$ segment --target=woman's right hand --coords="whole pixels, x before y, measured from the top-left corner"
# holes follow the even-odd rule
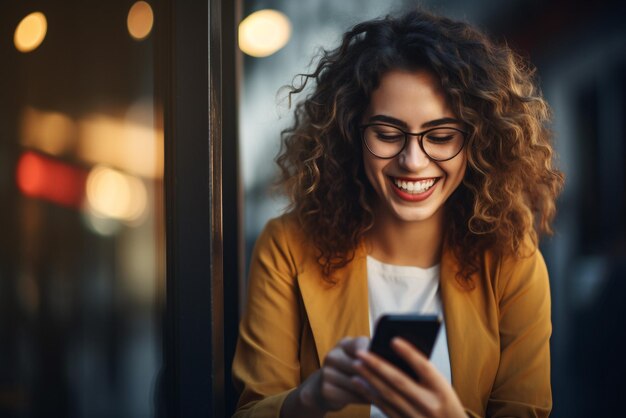
[[[352,403],[370,403],[357,392],[351,377],[357,374],[353,366],[354,362],[357,358],[356,351],[367,349],[369,342],[368,337],[357,337],[355,338],[344,338],[328,353],[321,368],[310,376],[295,390],[287,397],[281,410],[281,417],[291,417],[295,416],[318,417],[323,416],[327,412],[339,410]]]

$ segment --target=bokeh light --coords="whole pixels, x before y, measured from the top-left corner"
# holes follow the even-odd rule
[[[149,35],[152,29],[154,20],[153,11],[150,5],[144,1],[138,1],[130,8],[127,19],[127,25],[129,33],[135,40],[143,40]]]
[[[22,113],[21,128],[21,144],[25,146],[39,150],[52,155],[58,156],[69,152],[75,144],[77,132],[77,126],[74,120],[67,115],[59,112],[44,111],[31,107],[26,107]]]
[[[107,217],[101,216],[87,204],[82,213],[82,219],[85,225],[93,232],[99,235],[107,237],[116,235],[121,230],[122,226],[121,222],[119,220]]]
[[[239,48],[245,53],[251,56],[258,57],[266,57],[276,52],[286,45],[291,35],[291,24],[286,15],[275,10],[265,9],[253,13],[246,17],[239,25],[238,33],[239,39]]]
[[[14,34],[14,43],[17,50],[24,53],[32,51],[41,45],[47,33],[47,21],[45,15],[40,12],[33,12],[25,17],[18,25]]]
[[[16,173],[16,180],[18,187],[25,196],[40,198],[63,206],[79,208],[83,202],[86,177],[86,172],[80,168],[71,166],[65,163],[48,158],[33,152],[29,151],[23,154],[18,161]]]
[[[146,178],[161,178],[163,174],[164,146],[162,130],[155,130],[153,123],[153,107],[141,104],[131,107],[132,112],[123,117],[116,117],[98,113],[90,114],[78,120],[78,142],[76,150],[77,156],[84,161],[94,165],[106,165]]]
[[[98,215],[130,222],[138,220],[145,212],[147,204],[147,191],[142,181],[135,177],[127,175],[116,170],[102,166],[96,166],[91,171],[87,179],[86,189],[88,202],[90,206]]]

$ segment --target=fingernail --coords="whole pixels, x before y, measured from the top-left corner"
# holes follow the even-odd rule
[[[400,337],[394,337],[392,340],[392,344],[397,345],[402,345],[406,346],[408,343],[408,342]]]

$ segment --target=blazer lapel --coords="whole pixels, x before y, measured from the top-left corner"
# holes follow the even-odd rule
[[[369,336],[368,293],[367,286],[366,255],[361,245],[357,250],[353,261],[343,268],[335,273],[337,283],[333,285],[323,280],[321,271],[316,261],[311,260],[303,269],[298,276],[298,282],[303,301],[315,342],[318,358],[321,363],[329,351],[344,337]]]
[[[478,274],[472,277],[476,288],[471,291],[464,289],[457,280],[458,263],[451,250],[446,249],[442,255],[440,284],[451,367],[452,385],[464,404],[483,411],[485,406],[481,400],[482,394],[477,393],[477,384],[483,376],[487,376],[493,371],[485,369],[485,358],[492,355],[491,347],[493,338],[484,329],[485,304],[483,300],[483,287]],[[497,368],[497,362],[492,362],[493,368]]]
[[[463,344],[465,330],[463,316],[459,314],[458,298],[459,286],[456,280],[457,263],[451,251],[446,249],[442,254],[440,274],[440,285],[446,332],[447,341],[450,359],[452,383],[455,384],[459,368],[462,364],[461,354],[460,350]]]

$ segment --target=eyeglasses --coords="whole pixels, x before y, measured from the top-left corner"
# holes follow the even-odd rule
[[[360,127],[363,141],[370,152],[377,157],[385,159],[389,159],[393,158],[401,153],[407,145],[409,136],[417,136],[419,145],[421,149],[430,159],[440,162],[450,160],[460,153],[464,145],[467,133],[459,129],[448,127],[437,127],[418,133],[413,133],[407,132],[395,126],[377,123],[364,125]]]

